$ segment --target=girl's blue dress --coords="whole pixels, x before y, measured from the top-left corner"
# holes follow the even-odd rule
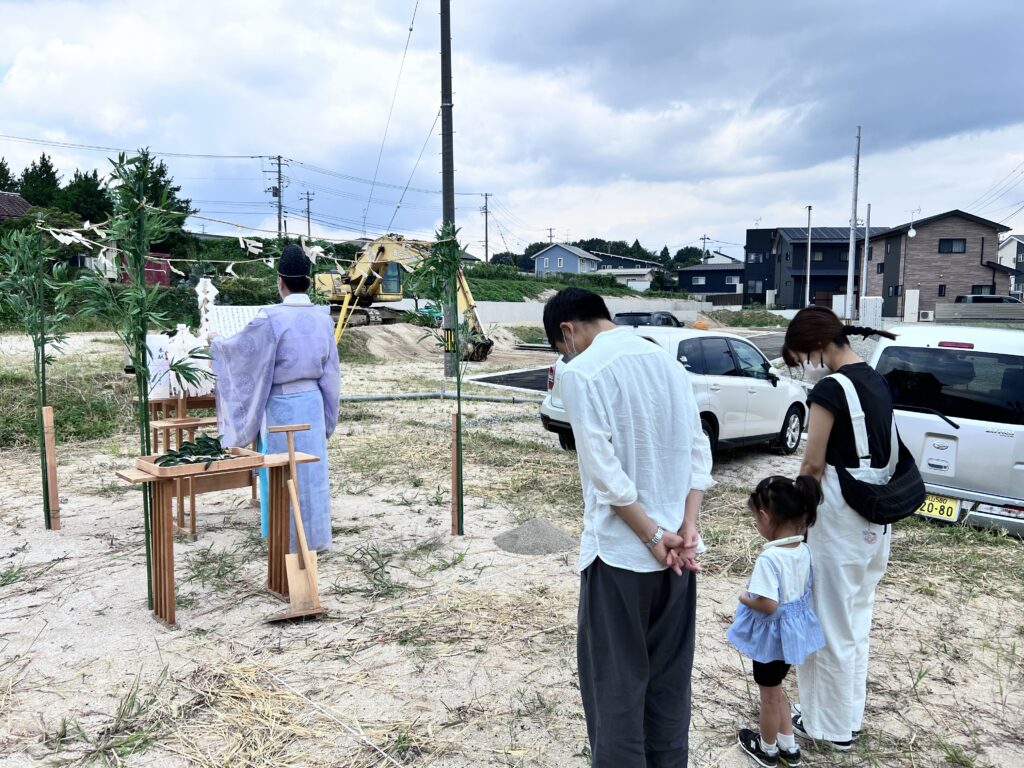
[[[727,633],[727,638],[734,647],[753,660],[763,664],[781,660],[790,665],[799,665],[811,654],[824,647],[825,641],[819,621],[811,606],[811,591],[813,583],[813,569],[812,565],[805,590],[799,599],[780,603],[774,613],[768,614],[750,608],[742,603],[737,607],[734,620]],[[781,588],[782,578],[779,568],[771,558],[766,558],[775,573]]]

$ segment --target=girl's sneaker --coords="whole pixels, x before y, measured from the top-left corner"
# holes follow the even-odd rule
[[[753,731],[749,729],[740,729],[738,736],[738,743],[741,749],[757,764],[766,768],[776,768],[779,763],[779,751],[769,755],[762,749],[760,735],[757,731]]]

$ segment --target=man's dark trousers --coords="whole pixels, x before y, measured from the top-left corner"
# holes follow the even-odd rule
[[[579,678],[594,768],[678,768],[687,764],[696,599],[696,577],[686,570],[681,577],[670,570],[642,573],[611,567],[597,559],[581,573],[577,650]]]

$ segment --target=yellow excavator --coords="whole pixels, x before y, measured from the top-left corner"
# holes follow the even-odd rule
[[[347,271],[329,271],[316,274],[316,288],[338,312],[335,335],[339,342],[347,327],[394,321],[399,313],[374,307],[375,304],[394,302],[404,299],[403,286],[404,273],[414,271],[422,260],[429,255],[431,246],[428,242],[409,240],[399,235],[390,234],[368,242],[357,255]],[[464,273],[460,268],[457,277],[458,312],[469,333],[464,340],[463,359],[473,361],[485,361],[493,346],[493,342],[485,332]]]

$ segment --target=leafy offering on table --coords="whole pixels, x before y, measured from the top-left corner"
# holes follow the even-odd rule
[[[223,448],[219,437],[215,438],[208,435],[201,435],[193,442],[185,441],[178,448],[169,451],[155,460],[157,466],[166,467],[204,463],[204,470],[209,468],[212,462],[237,458]]]

